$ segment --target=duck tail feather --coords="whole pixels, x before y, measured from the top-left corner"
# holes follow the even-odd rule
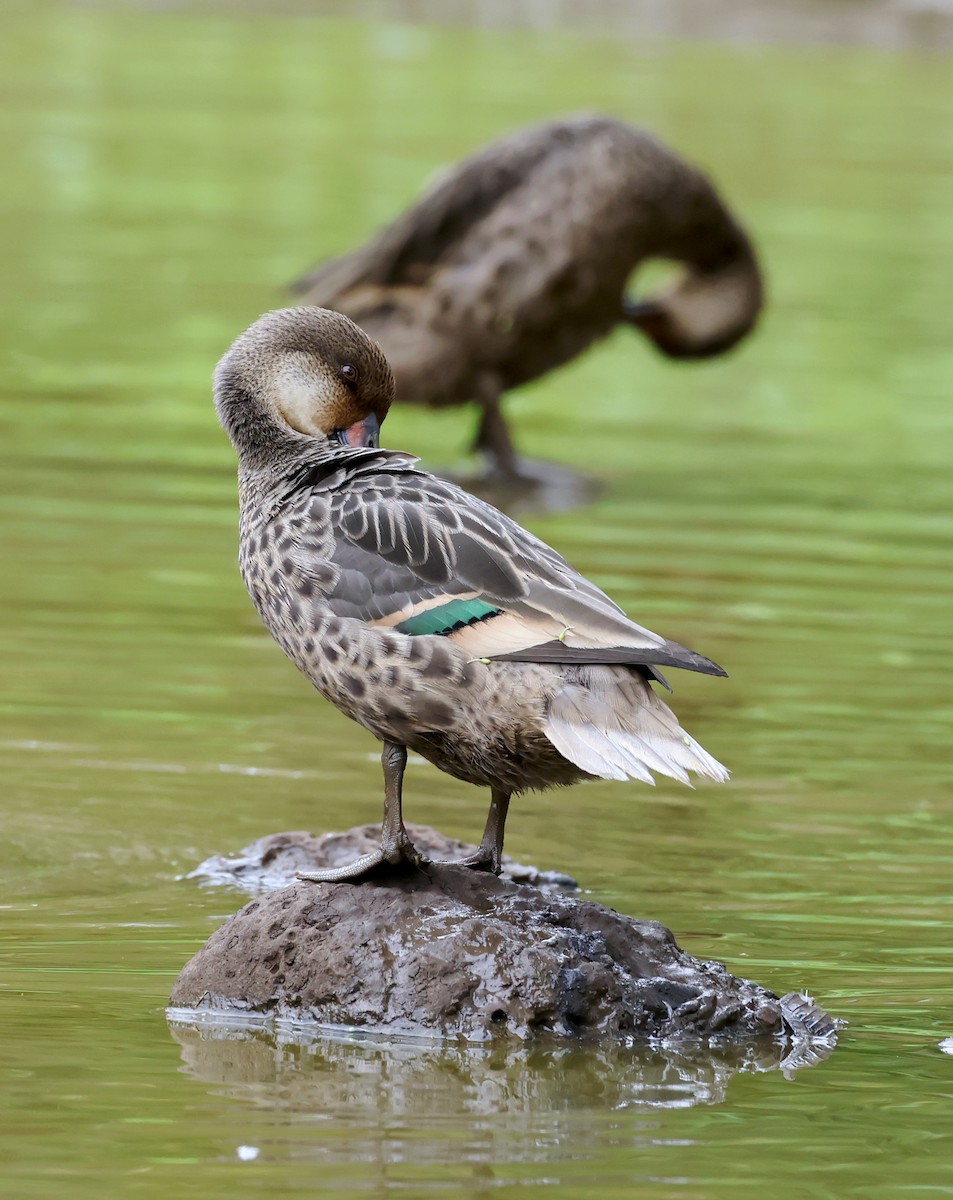
[[[590,774],[613,779],[628,777],[654,783],[651,772],[670,777],[691,787],[689,772],[721,782],[728,779],[728,771],[681,728],[675,715],[645,681],[617,669],[592,670],[588,685],[568,682],[554,697],[544,730],[560,754]]]
[[[626,769],[607,758],[595,750],[578,726],[553,716],[547,723],[545,731],[548,738],[559,752],[565,758],[589,774],[598,777],[623,781],[629,777]]]

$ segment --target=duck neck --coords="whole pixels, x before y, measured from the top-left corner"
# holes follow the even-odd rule
[[[346,453],[345,449],[325,439],[308,436],[293,430],[276,420],[269,405],[257,394],[231,381],[219,381],[216,393],[216,405],[220,421],[238,455],[240,495],[243,506],[258,506],[283,486],[288,478],[309,467],[331,462]]]

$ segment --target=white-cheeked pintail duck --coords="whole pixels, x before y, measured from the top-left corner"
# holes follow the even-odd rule
[[[501,512],[452,484],[418,469],[413,455],[378,448],[378,432],[394,396],[394,379],[384,355],[352,321],[337,313],[305,306],[265,314],[237,339],[216,368],[216,409],[239,457],[240,570],[256,608],[275,640],[321,694],[383,742],[384,816],[381,850],[340,869],[314,872],[305,878],[328,880],[353,878],[384,864],[421,861],[403,827],[400,790],[409,749],[456,778],[491,789],[491,807],[479,852],[465,864],[499,871],[510,796],[594,777],[653,781],[653,771],[689,783],[689,771],[720,781],[727,771],[684,731],[652,686],[666,666],[723,676],[713,662],[636,624],[603,592],[573,569],[559,554]]]

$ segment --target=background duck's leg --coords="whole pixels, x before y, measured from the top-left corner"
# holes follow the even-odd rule
[[[472,449],[487,458],[492,471],[504,477],[515,478],[519,476],[519,459],[501,408],[502,387],[497,376],[487,373],[480,377],[474,398],[480,405],[481,413]]]
[[[404,861],[416,866],[424,861],[408,837],[402,820],[402,781],[407,759],[406,747],[385,741],[381,756],[384,776],[385,790],[381,845],[378,850],[363,856],[342,867],[297,873],[299,879],[316,882],[335,881],[357,878],[378,867],[386,865],[396,866]]]
[[[574,507],[591,499],[594,492],[593,481],[561,465],[531,460],[518,454],[502,411],[503,385],[497,374],[486,372],[479,379],[472,398],[480,405],[481,413],[472,449],[483,457],[486,464],[486,474],[475,478],[464,477],[458,481],[468,490],[487,499],[504,509],[518,497],[532,496],[534,503],[541,507],[557,510]]]
[[[449,860],[441,865],[467,866],[472,868],[488,870],[497,875],[500,874],[505,825],[510,799],[512,793],[501,789],[493,788],[491,802],[485,828],[479,849],[474,854],[459,860]]]

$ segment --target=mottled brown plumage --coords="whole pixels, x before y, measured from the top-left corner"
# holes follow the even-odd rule
[[[671,358],[702,358],[728,350],[753,328],[762,304],[762,283],[751,242],[706,178],[646,132],[604,116],[581,115],[540,124],[497,141],[462,162],[391,225],[360,249],[317,268],[295,285],[307,302],[350,315],[382,348],[396,375],[398,401],[439,407],[475,401],[483,408],[476,444],[504,474],[518,474],[515,453],[499,408],[501,394],[568,361],[623,322],[637,327]],[[658,256],[686,263],[686,275],[669,290],[640,303],[625,296],[626,282],[639,263]]]
[[[653,770],[687,782],[689,770],[722,780],[726,771],[687,735],[650,685],[660,664],[723,675],[714,663],[633,623],[601,590],[573,570],[557,553],[500,512],[449,483],[417,470],[413,456],[376,448],[376,433],[393,393],[392,375],[380,350],[346,317],[313,307],[268,313],[237,339],[217,368],[215,383],[218,414],[239,455],[241,572],[256,607],[276,641],[322,695],[384,742],[385,818],[381,852],[325,878],[348,878],[383,863],[418,858],[403,829],[399,792],[408,747],[454,777],[493,789],[490,816],[477,864],[498,870],[509,795],[596,776],[652,780]]]

